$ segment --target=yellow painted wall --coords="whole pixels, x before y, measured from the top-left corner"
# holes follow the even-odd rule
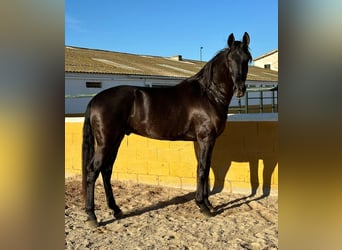
[[[222,135],[217,139],[212,158],[212,164],[210,172],[210,181],[212,189],[217,192],[221,191],[250,193],[254,190],[261,194],[269,191],[273,194],[277,194],[278,186],[278,141],[277,136],[278,122],[245,122],[232,121],[227,123],[226,128]],[[114,167],[112,180],[117,179],[159,185],[176,187],[194,190],[196,186],[196,174],[197,162],[195,156],[196,145],[192,142],[178,141],[161,141],[142,137],[132,134],[123,138]],[[66,176],[73,175],[81,175],[81,150],[83,121],[66,118],[65,127],[65,168]]]

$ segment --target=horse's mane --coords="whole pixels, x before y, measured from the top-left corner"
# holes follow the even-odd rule
[[[202,86],[202,87],[207,88],[212,82],[213,78],[213,74],[212,69],[213,71],[213,66],[218,59],[221,55],[224,55],[224,58],[227,58],[229,51],[230,53],[231,48],[224,48],[216,53],[216,54],[210,61],[206,63],[202,69],[196,74],[189,79],[198,80]],[[248,55],[249,59],[249,63],[250,62],[252,61],[252,57],[250,52],[248,46],[247,46],[243,48],[244,52]],[[235,41],[233,45],[232,44],[232,48],[236,47],[241,46],[241,41]]]
[[[208,88],[213,81],[213,65],[222,54],[228,54],[229,50],[229,48],[225,48],[221,50],[208,62],[207,62],[199,72],[190,78],[192,80],[196,80],[200,83],[202,90],[204,90]]]
[[[197,81],[200,85],[202,94],[203,93],[210,91],[208,92],[215,92],[215,99],[220,101],[221,103],[225,99],[215,86],[215,84],[213,81],[213,72],[214,66],[219,59],[222,60],[221,57],[223,57],[223,60],[227,60],[230,50],[235,48],[241,46],[242,42],[240,41],[234,41],[234,43],[231,47],[227,48],[225,48],[216,53],[216,55],[208,62],[207,62],[199,72],[193,76],[188,79]],[[252,61],[252,57],[250,52],[248,46],[244,46],[243,48],[244,52],[248,55],[250,63]]]

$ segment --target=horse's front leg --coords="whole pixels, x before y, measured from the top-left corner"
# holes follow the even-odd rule
[[[212,152],[215,142],[215,138],[211,137],[207,137],[198,141],[199,147],[196,153],[198,163],[197,170],[197,187],[195,200],[200,209],[200,211],[209,216],[213,216],[214,209],[208,199],[209,195],[209,189],[210,189],[208,180],[211,162],[211,158]]]
[[[210,155],[209,162],[208,166],[206,166],[205,171],[204,187],[203,188],[204,196],[204,202],[212,215],[216,211],[210,202],[208,198],[210,193],[209,175],[210,169],[211,163],[210,165],[211,160],[211,156]]]

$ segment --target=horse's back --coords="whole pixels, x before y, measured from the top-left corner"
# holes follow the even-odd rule
[[[136,90],[134,94],[135,96],[131,115],[130,115],[128,124],[132,132],[144,136],[156,139],[175,140],[195,140],[195,132],[193,126],[193,117],[196,112],[195,109],[200,106],[199,102],[203,99],[200,95],[200,90],[195,87],[192,83],[185,81],[173,87],[161,88],[140,88]]]
[[[124,98],[125,99],[131,95],[137,87],[133,86],[128,86],[122,85],[120,86],[112,87],[104,90],[95,95],[91,101],[92,106],[93,105],[101,105],[105,104],[105,101],[109,101],[114,102]]]
[[[111,109],[115,107],[117,108],[119,106],[123,107],[125,103],[127,104],[133,100],[134,90],[135,92],[136,87],[132,86],[117,86],[115,87],[109,88],[102,91],[93,97],[93,98],[90,102],[91,107],[94,108],[109,108]]]

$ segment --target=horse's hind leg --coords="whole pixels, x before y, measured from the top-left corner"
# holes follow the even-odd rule
[[[106,193],[107,195],[109,189],[107,183],[108,183],[107,179],[109,179],[109,186],[110,184],[110,179],[112,166],[115,158],[111,153],[112,153],[113,144],[106,143],[106,145],[99,146],[94,154],[93,159],[87,167],[87,177],[86,208],[86,212],[88,216],[87,220],[87,224],[92,227],[94,227],[98,225],[96,216],[94,211],[95,207],[94,200],[94,195],[95,183],[98,177],[100,172],[105,172],[104,176],[109,176],[104,180]],[[115,204],[114,197],[112,202],[111,200],[111,205]],[[111,206],[114,207],[116,206]]]
[[[101,169],[101,173],[104,185],[106,196],[108,207],[113,210],[114,214],[115,217],[118,218],[122,217],[123,214],[121,210],[117,205],[115,201],[111,184],[111,178],[114,161],[115,161],[120,143],[122,139],[121,137],[120,140],[116,143],[115,147],[111,153],[110,159],[106,163]]]
[[[97,179],[100,172],[100,169],[102,165],[102,160],[103,156],[102,151],[98,149],[95,153],[93,158],[90,163],[87,167],[87,181],[86,186],[87,184],[86,193],[86,202],[85,207],[87,215],[88,215],[87,222],[91,227],[97,226],[97,219],[94,210],[95,205],[94,202],[94,192],[96,179]]]
[[[123,214],[121,210],[117,205],[115,201],[111,185],[111,180],[110,182],[112,171],[112,167],[106,166],[106,168],[101,171],[102,176],[105,190],[107,202],[108,207],[113,210],[114,214],[115,217],[118,218],[122,217]]]

